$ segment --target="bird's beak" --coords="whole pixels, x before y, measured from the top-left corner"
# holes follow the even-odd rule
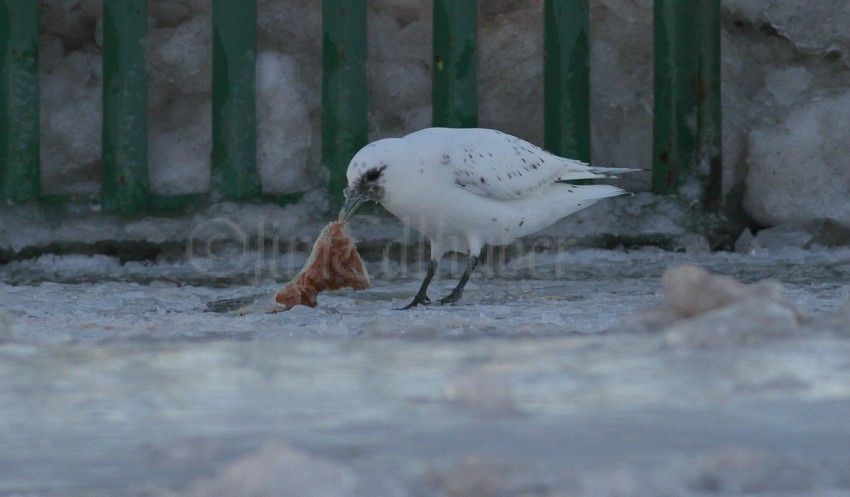
[[[365,195],[359,195],[353,196],[347,198],[342,208],[339,213],[338,220],[340,221],[347,222],[348,220],[354,212],[366,199]]]

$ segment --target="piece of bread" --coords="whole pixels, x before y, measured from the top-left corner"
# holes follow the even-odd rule
[[[346,222],[331,222],[324,227],[314,245],[307,262],[300,272],[282,289],[275,296],[278,311],[288,310],[297,305],[316,307],[318,293],[327,290],[335,290],[349,287],[355,290],[362,290],[371,287],[370,279],[362,260],[357,252],[354,239],[346,232]]]

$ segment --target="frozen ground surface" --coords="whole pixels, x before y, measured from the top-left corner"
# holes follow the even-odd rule
[[[124,263],[105,256],[47,256],[0,265],[0,442],[0,495],[45,496],[454,496],[850,496],[850,249],[755,251],[748,253],[677,253],[647,248],[615,251],[580,249],[490,261],[474,276],[460,305],[398,312],[419,286],[421,266],[372,261],[373,290],[319,295],[319,309],[296,308],[287,313],[238,315],[204,312],[207,302],[253,295],[270,299],[291,270],[304,262],[304,254],[256,260],[237,257],[151,263]],[[653,314],[664,301],[659,277],[666,268],[687,261],[750,283],[769,278],[782,282],[783,300],[742,300],[719,311],[672,323]],[[430,296],[446,294],[454,283],[448,258]]]

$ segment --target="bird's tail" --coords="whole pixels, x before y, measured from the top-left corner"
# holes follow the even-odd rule
[[[622,174],[635,173],[639,171],[643,171],[643,169],[633,169],[629,167],[603,167],[591,166],[589,171],[598,174]]]
[[[552,215],[551,222],[554,222],[559,219],[590,206],[594,204],[600,199],[622,195],[628,193],[624,190],[614,185],[577,185],[560,183],[562,184],[553,185],[553,188],[546,189],[546,194],[551,196],[546,200],[552,200],[547,204],[550,206]]]
[[[591,166],[588,170],[592,173],[602,175],[608,177],[615,177],[620,174],[625,174],[642,171],[642,169],[626,168],[604,167],[595,167]]]
[[[573,165],[577,164],[579,167],[570,168],[560,175],[559,180],[573,180],[590,179],[617,178],[617,175],[642,171],[641,169],[606,167],[596,167],[574,162]]]
[[[573,197],[579,200],[583,199],[593,201],[600,199],[622,195],[629,193],[625,190],[613,185],[569,185],[573,191]]]

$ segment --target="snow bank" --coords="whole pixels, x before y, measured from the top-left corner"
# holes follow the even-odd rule
[[[764,282],[752,285],[746,285],[738,282],[731,277],[712,275],[700,267],[689,265],[682,265],[667,270],[662,277],[662,286],[666,300],[676,313],[685,318],[690,318],[710,311],[749,299],[772,301],[782,301],[781,286],[774,282]]]
[[[101,213],[98,205],[71,204],[66,208],[42,209],[32,205],[0,205],[0,261],[6,254],[18,254],[33,248],[37,254],[75,246],[97,251],[97,243],[108,242],[116,245],[140,243],[189,247],[190,243],[203,250],[208,242],[236,245],[263,243],[286,247],[291,242],[312,243],[322,226],[327,224],[327,202],[323,191],[308,192],[297,204],[285,205],[222,202],[187,214],[130,219]],[[620,237],[634,243],[659,243],[687,235],[693,227],[691,212],[685,203],[674,197],[660,197],[644,193],[609,199],[566,218],[523,241],[534,245],[538,239],[547,249],[556,250],[571,245],[596,245]],[[426,250],[426,240],[390,215],[370,215],[364,212],[352,219],[352,232],[358,240],[370,245],[369,250],[382,252],[395,251],[402,247]]]
[[[62,40],[52,35],[42,35],[39,40],[47,55],[40,62],[41,80],[40,99],[42,181],[44,193],[78,193],[99,191],[100,171],[102,108],[102,61],[99,54],[81,50],[73,51],[63,56]]]
[[[685,262],[666,269],[660,279],[665,302],[625,317],[608,329],[638,333],[656,333],[662,336],[667,346],[687,349],[732,348],[779,339],[809,336],[816,333],[830,333],[840,337],[850,336],[850,303],[847,286],[839,286],[833,306],[826,311],[809,308],[811,301],[797,297],[792,304],[790,285],[784,285],[772,280],[763,280],[748,285],[729,276],[713,274],[702,267]],[[767,249],[757,245],[745,253],[751,262],[763,257],[801,258],[797,264],[805,265],[806,252],[796,247],[792,250]],[[834,268],[821,275],[808,274],[819,281],[831,281]],[[786,274],[781,276],[785,282],[797,277]],[[776,265],[771,273],[777,275],[782,272]]]
[[[684,264],[667,269],[662,276],[662,286],[665,299],[664,304],[624,320],[624,324],[636,331],[647,332],[663,332],[668,345],[691,348],[733,347],[762,340],[794,336],[800,333],[802,316],[792,304],[783,297],[781,285],[775,282],[767,281],[746,285],[728,276],[714,275],[702,268],[694,265]]]
[[[368,495],[379,497],[411,495],[443,495],[451,497],[535,495],[544,492],[548,495],[578,495],[600,497],[662,495],[698,496],[708,493],[732,496],[822,492],[826,495],[845,495],[839,488],[841,484],[832,472],[838,469],[798,457],[744,445],[728,445],[690,457],[684,462],[667,461],[650,469],[629,464],[600,465],[592,469],[570,467],[554,471],[546,471],[515,459],[507,452],[499,456],[469,454],[449,461],[428,463],[417,477],[405,485],[388,476],[382,478],[364,477],[364,471],[281,444],[272,444],[230,464],[216,476],[194,484],[190,495],[200,497],[242,495],[247,497],[267,495],[309,497]],[[417,486],[417,492],[409,492],[409,485]]]
[[[444,385],[444,394],[447,401],[456,406],[475,414],[488,417],[495,416],[515,415],[521,412],[516,401],[511,384],[504,375],[483,368],[479,368],[452,379]]]
[[[0,309],[0,344],[13,340],[13,333],[12,329],[13,325],[13,319],[11,315],[4,310]]]
[[[850,298],[848,298],[848,294],[850,287],[844,290],[844,305],[835,311],[830,313],[825,313],[809,316],[805,321],[806,325],[813,329],[829,330],[839,336],[850,338]]]
[[[189,493],[193,497],[229,497],[238,495],[245,497],[263,497],[273,495],[281,497],[340,497],[356,495],[356,476],[352,470],[344,465],[327,460],[281,445],[270,445],[231,464],[216,476],[195,484]]]
[[[725,189],[734,205],[746,191],[745,208],[758,222],[769,225],[829,218],[850,226],[846,135],[850,137],[850,97],[845,89],[850,70],[850,39],[845,28],[850,12],[845,3],[820,0],[804,5],[792,0],[724,0],[723,5],[723,56]],[[259,4],[258,113],[259,166],[264,189],[269,192],[305,191],[318,186],[320,153],[321,5],[307,0],[262,0]],[[158,193],[203,192],[209,182],[211,46],[209,2],[194,0],[150,1],[149,61],[151,186]],[[99,179],[101,65],[100,1],[71,0],[42,3],[41,69],[44,184],[47,192],[96,192]],[[591,4],[591,106],[594,161],[601,164],[648,168],[651,161],[652,63],[652,0],[594,0]],[[542,1],[524,0],[515,2],[483,2],[480,7],[480,55],[479,74],[480,126],[495,127],[542,144]],[[430,125],[431,3],[417,0],[381,0],[369,4],[369,53],[370,139],[400,135]],[[647,174],[624,178],[625,187],[636,190],[648,188]]]
[[[299,63],[293,57],[276,52],[268,51],[259,54],[257,61],[257,97],[260,104],[257,108],[258,132],[258,167],[264,190],[274,192],[302,191],[317,185],[316,177],[311,177],[308,165],[312,138],[306,94],[307,88],[300,75]]]
[[[749,136],[748,170],[745,204],[749,213],[758,221],[768,225],[787,223],[805,223],[815,219],[832,219],[850,226],[850,160],[848,156],[848,137],[850,133],[850,91],[839,95],[803,102],[795,106],[775,124],[754,129]],[[790,84],[795,84],[792,76]]]
[[[736,446],[732,445],[709,451],[676,464],[668,462],[660,467],[649,469],[638,464],[623,464],[603,465],[592,470],[569,468],[549,473],[506,463],[498,458],[471,456],[430,468],[424,479],[426,486],[436,494],[455,497],[478,496],[514,496],[537,495],[534,490],[551,488],[558,490],[543,495],[610,497],[643,497],[651,495],[675,495],[685,497],[709,495],[737,496],[750,495],[771,496],[808,494],[817,491],[836,496],[846,495],[840,489],[829,489],[829,484],[841,485],[814,463],[801,458],[771,452],[752,446]]]

